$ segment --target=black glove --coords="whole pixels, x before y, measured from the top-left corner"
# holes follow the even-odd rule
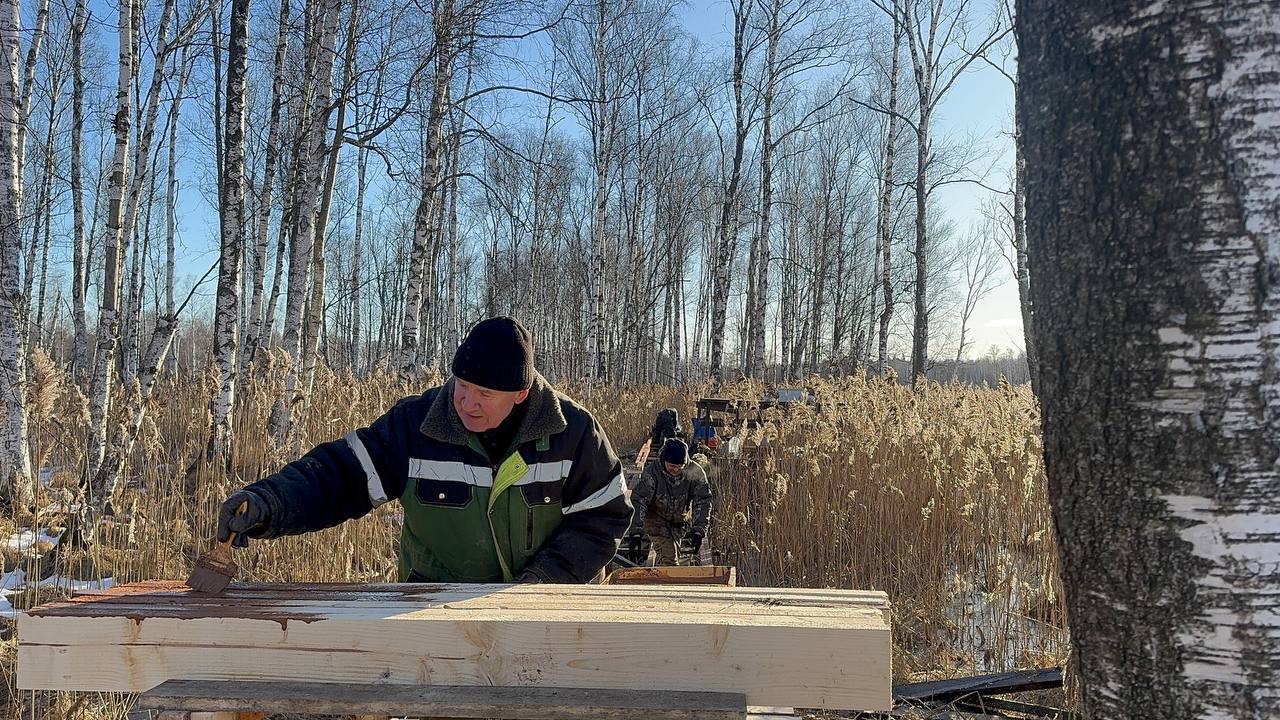
[[[232,532],[237,534],[232,546],[242,548],[248,545],[247,533],[267,526],[271,513],[270,507],[264,498],[251,490],[243,489],[232,494],[220,507],[217,530],[217,542],[225,542]],[[243,513],[236,513],[242,503],[247,504]]]
[[[637,565],[643,562],[641,555],[643,548],[644,535],[642,531],[636,531],[628,534],[624,539],[626,544],[624,556],[629,560]]]
[[[699,553],[703,539],[703,533],[698,530],[692,530],[684,537],[684,542],[689,549],[689,554],[695,554]]]

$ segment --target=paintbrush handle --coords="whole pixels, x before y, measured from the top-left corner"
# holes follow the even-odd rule
[[[238,533],[230,531],[226,540],[218,544],[229,552]],[[248,507],[248,500],[245,500],[240,504],[235,513],[237,516],[245,513]]]

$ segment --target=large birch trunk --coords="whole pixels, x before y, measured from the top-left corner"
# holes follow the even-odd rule
[[[1275,718],[1280,714],[1280,582],[1276,569],[1280,522],[1280,290],[1280,184],[1277,179],[1280,138],[1280,2],[1272,0],[1118,4],[1109,0],[1024,0],[1018,3],[1021,73],[1018,111],[1025,136],[1027,225],[1035,335],[1040,351],[1040,387],[1049,493],[1063,561],[1063,582],[1086,718]]]
[[[777,84],[777,57],[780,34],[779,20],[782,9],[780,0],[772,0],[770,8],[763,106],[763,123],[761,141],[761,204],[757,247],[752,253],[756,257],[753,302],[749,310],[749,331],[746,366],[747,374],[752,377],[763,378],[765,373],[765,319],[768,303],[771,244],[771,226],[773,163],[773,140],[772,129],[774,98]]]
[[[27,138],[35,83],[36,71],[48,22],[50,4],[49,0],[39,0],[36,17],[36,23],[31,42],[26,53],[21,90],[21,97],[18,107],[17,148],[17,159],[19,172],[18,189],[21,194],[23,190]]]
[[[18,260],[21,241],[19,222],[21,211],[20,169],[18,163],[18,129],[19,123],[17,66],[20,41],[20,14],[17,0],[0,1],[0,91],[0,377],[3,381],[4,432],[0,434],[0,506],[7,511],[32,504],[34,496],[32,470],[28,448],[25,400],[26,364],[21,332],[21,301]]]
[[[205,457],[211,460],[229,450],[231,417],[234,400],[241,258],[244,246],[245,164],[245,132],[250,0],[232,0],[227,70],[223,168],[219,197],[220,213],[220,248],[218,281],[214,317],[214,355],[218,378],[218,385],[210,401],[211,425]]]
[[[357,32],[360,9],[359,2],[352,0],[347,38],[347,54],[344,67],[343,94],[338,100],[333,141],[328,147],[324,178],[316,221],[313,248],[313,267],[306,346],[303,351],[304,385],[309,396],[314,380],[314,372],[319,358],[324,322],[324,293],[326,281],[326,261],[325,250],[327,231],[341,150],[345,142],[345,128],[348,99],[347,94],[354,84],[354,78]]]

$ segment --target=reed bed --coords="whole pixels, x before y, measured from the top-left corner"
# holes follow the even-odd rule
[[[1003,385],[994,389],[929,383],[913,390],[888,378],[859,376],[810,382],[818,403],[765,411],[763,424],[746,432],[742,454],[707,460],[715,497],[711,542],[719,561],[737,565],[742,585],[884,589],[892,598],[896,681],[1064,663],[1068,644],[1054,540],[1046,496],[1037,407],[1028,387]],[[266,430],[272,407],[284,393],[284,368],[278,356],[267,356],[239,388],[231,460],[204,461],[213,375],[162,380],[153,395],[112,517],[85,517],[78,481],[86,465],[87,399],[48,359],[34,357],[29,409],[33,450],[45,481],[39,491],[39,511],[4,519],[6,535],[27,528],[67,528],[61,543],[3,550],[6,571],[25,570],[27,586],[7,599],[20,609],[66,595],[73,582],[110,576],[116,582],[185,577],[195,556],[207,547],[218,503],[233,489],[275,470],[302,452],[373,420],[397,400],[440,381],[434,376],[411,388],[384,371],[360,378],[318,367],[289,443],[278,449]],[[400,515],[394,502],[360,520],[320,533],[253,544],[237,558],[243,577],[267,581],[393,581]],[[584,387],[567,383],[563,388],[594,412],[620,455],[632,454],[645,441],[657,410],[676,406],[686,427],[696,400],[708,387]],[[16,648],[10,623],[0,644],[4,718],[124,718],[130,699],[114,695],[17,692],[14,688]],[[759,398],[766,388],[745,382],[721,389],[719,396]]]

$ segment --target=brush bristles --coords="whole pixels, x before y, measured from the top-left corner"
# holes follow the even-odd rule
[[[238,569],[234,562],[221,563],[202,558],[197,561],[187,582],[187,586],[198,592],[209,593],[217,593],[222,591],[236,574]]]

